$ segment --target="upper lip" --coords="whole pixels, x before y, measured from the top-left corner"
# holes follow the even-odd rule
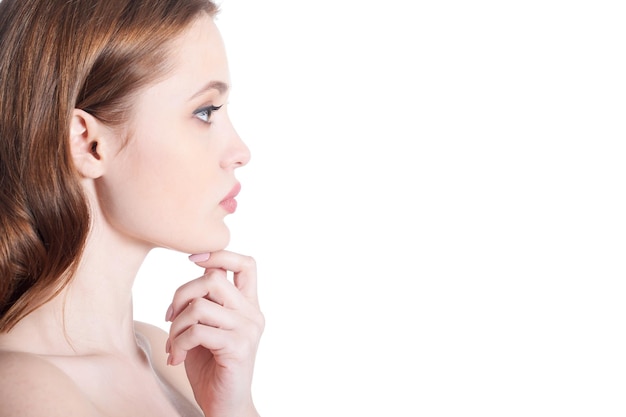
[[[227,200],[235,198],[239,193],[241,189],[241,185],[240,183],[236,183],[230,192],[223,198],[222,202]]]

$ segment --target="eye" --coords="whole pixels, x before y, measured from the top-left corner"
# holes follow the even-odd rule
[[[196,117],[205,123],[210,124],[211,120],[212,113],[219,110],[222,106],[211,106],[213,105],[209,106],[203,107],[197,110],[193,113],[195,117]]]

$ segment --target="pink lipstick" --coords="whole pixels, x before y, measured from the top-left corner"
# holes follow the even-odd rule
[[[226,197],[220,202],[220,206],[222,206],[227,212],[231,214],[235,212],[237,207],[237,202],[235,198],[239,193],[241,189],[240,183],[237,183]]]

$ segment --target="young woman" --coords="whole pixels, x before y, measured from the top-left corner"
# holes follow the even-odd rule
[[[257,301],[255,264],[252,258],[225,251],[230,233],[222,220],[236,209],[235,198],[240,188],[234,171],[248,162],[250,153],[233,128],[227,114],[229,74],[223,43],[213,20],[217,8],[210,0],[1,0],[0,5],[0,417],[17,416],[257,416],[250,391],[257,345],[265,323]],[[179,288],[164,315],[171,324],[169,335],[153,326],[133,322],[131,292],[134,276],[148,252],[158,246],[194,254],[189,258],[205,269],[205,275]],[[227,270],[233,272],[234,284],[226,278]]]

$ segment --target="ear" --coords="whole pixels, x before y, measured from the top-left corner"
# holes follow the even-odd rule
[[[70,148],[75,167],[83,177],[95,179],[103,175],[104,171],[103,150],[108,129],[89,113],[79,109],[74,109],[72,115],[70,126]]]

